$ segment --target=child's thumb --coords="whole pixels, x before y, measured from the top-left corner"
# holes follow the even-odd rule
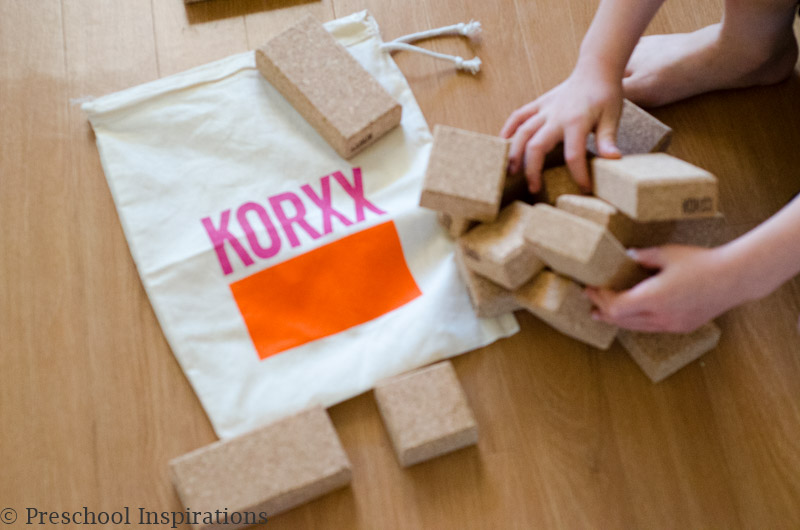
[[[630,257],[645,268],[654,269],[662,269],[666,264],[667,257],[661,247],[650,247],[652,248],[634,249],[629,249],[627,252]]]
[[[620,158],[622,155],[616,144],[617,131],[619,118],[618,113],[604,112],[601,116],[596,129],[596,142],[599,156],[606,158]]]

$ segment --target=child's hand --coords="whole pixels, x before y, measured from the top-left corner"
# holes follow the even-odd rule
[[[593,317],[626,329],[653,332],[690,332],[747,299],[744,287],[738,280],[738,272],[735,261],[727,258],[720,249],[711,249],[674,245],[631,251],[632,256],[643,266],[654,269],[661,269],[659,273],[626,291],[618,293],[605,289],[587,288],[587,294],[597,307]]]
[[[524,167],[530,191],[534,193],[540,189],[542,168],[546,155],[563,140],[565,159],[576,183],[586,192],[592,191],[586,160],[586,135],[595,129],[599,154],[604,157],[617,158],[621,155],[616,145],[616,134],[622,103],[621,81],[596,64],[579,64],[568,79],[534,101],[527,104],[514,111],[507,120],[500,134],[504,138],[513,138],[509,153],[509,173],[515,173]]]

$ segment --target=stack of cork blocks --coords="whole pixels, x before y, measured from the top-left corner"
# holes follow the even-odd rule
[[[658,382],[716,346],[720,331],[712,322],[690,334],[650,334],[625,331],[592,318],[592,304],[583,291],[586,286],[626,290],[645,280],[656,271],[645,270],[628,255],[627,248],[676,243],[710,246],[723,243],[724,219],[718,210],[718,182],[710,172],[662,152],[673,137],[670,128],[629,101],[624,101],[617,141],[623,156],[618,159],[597,158],[594,136],[587,139],[594,184],[593,195],[582,195],[565,165],[544,169],[542,192],[523,201],[503,201],[503,191],[512,188],[506,179],[507,143],[497,138],[438,125],[419,205],[439,211],[440,219],[456,242],[455,260],[478,316],[488,317],[523,308],[564,334],[604,351],[617,339],[651,380]]]

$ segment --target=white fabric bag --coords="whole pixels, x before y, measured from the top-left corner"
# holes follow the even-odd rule
[[[377,25],[365,11],[327,23],[326,27],[403,107],[402,125],[350,161],[343,160],[257,72],[252,51],[84,103],[83,107],[95,131],[102,163],[134,260],[163,331],[220,437],[234,436],[314,404],[332,405],[370,389],[379,379],[486,345],[519,329],[512,314],[494,319],[476,319],[452,259],[453,244],[435,222],[435,214],[416,206],[432,137],[408,84],[381,43]]]

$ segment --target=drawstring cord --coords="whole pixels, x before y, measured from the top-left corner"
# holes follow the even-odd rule
[[[409,51],[424,54],[436,58],[453,62],[457,70],[464,71],[476,75],[481,69],[481,59],[477,57],[467,60],[459,56],[439,53],[416,46],[408,43],[429,38],[448,35],[457,35],[464,36],[472,40],[478,39],[482,30],[480,22],[471,20],[469,23],[461,23],[425,31],[418,32],[403,36],[380,45],[381,49],[388,52],[400,50]]]
[[[414,33],[394,39],[392,42],[404,42],[409,43],[428,38],[449,35],[458,35],[465,36],[471,39],[476,39],[480,36],[482,29],[480,21],[471,21],[468,23],[461,23],[425,31]]]

